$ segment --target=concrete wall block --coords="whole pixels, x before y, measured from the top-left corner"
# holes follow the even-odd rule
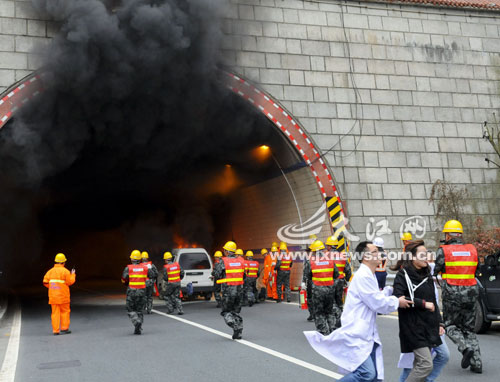
[[[15,49],[15,36],[0,35],[0,52],[13,52]]]
[[[389,183],[402,183],[403,181],[402,176],[402,172],[400,168],[387,168],[388,180]]]
[[[384,199],[383,193],[382,190],[382,185],[380,184],[369,184],[367,185],[368,193],[368,199]]]
[[[393,31],[398,31],[405,32],[409,31],[409,26],[408,19],[400,17],[382,17],[382,22],[384,30]]]
[[[310,61],[309,57],[300,55],[291,55],[287,54],[281,56],[281,61],[283,69],[309,70],[310,70],[311,66],[310,65]]]
[[[263,29],[262,22],[256,21],[252,21],[240,20],[240,21],[232,23],[232,29],[234,33],[238,35],[255,36],[263,36]]]
[[[383,216],[388,216],[392,215],[392,208],[391,204],[389,200],[362,200],[363,207],[363,211],[366,217]]]
[[[249,5],[238,5],[238,11],[239,19],[244,20],[254,20],[255,18],[254,10],[253,6]]]
[[[15,6],[15,17],[19,19],[42,19],[42,18],[38,12],[33,8],[33,6],[30,1],[16,1]]]
[[[315,103],[310,103],[308,104],[309,114],[310,117],[321,118],[335,118],[337,117],[336,112],[336,106],[330,103],[321,103],[317,102]]]
[[[44,21],[32,20],[28,20],[27,27],[28,35],[33,36],[45,37],[47,36],[46,27],[46,22]]]
[[[474,94],[460,94],[456,93],[458,94],[453,94],[453,102],[454,106],[458,108],[465,107],[478,107],[478,103],[477,96]]]
[[[359,200],[349,200],[347,203],[347,208],[349,216],[364,216],[362,206],[362,202]]]
[[[302,25],[292,24],[278,24],[278,33],[279,37],[286,38],[303,39],[307,39],[307,30],[306,26]]]
[[[403,135],[403,131],[402,122],[400,121],[387,120],[383,121],[375,121],[375,130],[377,135],[384,135],[401,136]]]
[[[14,1],[2,0],[0,3],[0,17],[14,17],[15,15],[15,3]]]
[[[283,9],[284,22],[289,23],[299,23],[299,20],[298,11],[294,9]]]
[[[344,24],[346,28],[352,28],[369,29],[368,18],[366,15],[344,14]]]
[[[422,116],[421,111],[419,107],[409,106],[393,106],[394,114],[395,118],[398,120],[405,120],[409,118],[416,121],[422,120]],[[430,116],[426,116],[427,119]]]
[[[414,77],[396,76],[392,76],[390,77],[390,81],[391,89],[394,90],[416,90],[416,82]]]
[[[368,60],[367,62],[368,70],[370,73],[379,74],[393,74],[395,73],[395,69],[394,64],[392,61],[382,60]]]
[[[375,168],[366,167],[358,169],[361,183],[388,183],[387,170],[384,168]]]
[[[289,39],[287,40],[286,41],[287,53],[292,54],[302,54],[302,48],[301,50],[300,40],[295,40]]]
[[[329,101],[328,90],[327,88],[321,87],[314,87],[313,89],[313,93],[314,101],[319,102],[327,102]]]
[[[383,186],[382,184],[383,190],[384,199],[409,199],[411,198],[411,194],[410,185],[400,184],[384,184]]]
[[[378,153],[376,152],[364,152],[363,154],[364,158],[364,162],[365,166],[370,167],[377,167],[379,166],[378,157]]]
[[[348,58],[332,57],[325,57],[325,68],[327,71],[334,72],[342,72],[344,73],[349,71],[350,70],[350,66]]]
[[[439,143],[440,151],[445,152],[465,153],[466,151],[464,138],[447,138],[441,137],[439,138],[438,139]]]
[[[371,90],[371,97],[373,102],[377,104],[390,105],[397,105],[399,101],[397,92],[390,90]]]
[[[266,62],[266,56],[264,53],[239,51],[236,52],[236,62],[238,66],[251,67],[263,68],[267,67]]]
[[[306,55],[310,55],[315,56],[315,55],[324,56],[330,56],[330,46],[328,42],[318,41],[301,41],[302,54]]]
[[[261,37],[256,37],[256,50],[261,52],[280,53],[287,53],[286,40],[279,38]]]
[[[422,162],[421,158],[420,153],[408,153],[406,154],[407,160],[407,164],[409,168],[420,167],[422,167]]]
[[[450,183],[462,184],[466,184],[471,183],[470,170],[466,169],[447,169],[444,173],[444,180]]]
[[[372,74],[354,74],[353,77],[357,87],[359,88],[370,89],[374,89],[376,88],[375,81],[375,76]]]
[[[286,100],[297,101],[313,101],[313,94],[312,89],[311,87],[299,86],[284,86],[284,99]]]
[[[433,136],[437,137],[442,136],[444,135],[442,123],[438,122],[422,122],[422,121],[416,123],[417,132],[419,136],[429,137],[433,137]]]
[[[461,155],[457,153],[449,153],[447,154],[449,167],[454,168],[460,168],[464,167],[464,164],[463,164]]]
[[[422,164],[423,167],[434,168],[447,168],[448,166],[448,159],[446,154],[440,153],[431,153],[427,152],[421,154],[421,158]]]
[[[474,169],[483,168],[487,167],[487,163],[485,160],[486,156],[482,154],[461,154],[462,158],[462,162],[467,168]],[[490,156],[490,160],[496,161],[494,156]]]
[[[257,6],[254,8],[255,20],[266,21],[278,22],[282,22],[284,21],[282,8],[277,7],[263,7]]]
[[[305,72],[305,82],[307,86],[320,86],[333,87],[333,81],[332,74],[328,72]]]
[[[424,168],[420,169],[415,168],[410,171],[403,169],[402,174],[403,183],[411,184],[414,183],[421,184],[425,184],[430,182],[429,172],[428,169]]]
[[[355,103],[356,99],[355,93],[353,89],[343,88],[328,88],[329,100],[331,102],[353,103]]]
[[[15,35],[27,35],[27,21],[23,19],[5,18],[0,18],[0,34]]]
[[[379,161],[380,166],[383,167],[391,168],[398,167],[407,167],[406,158],[406,157],[404,153],[394,152],[387,151],[389,152],[380,152],[378,153]]]
[[[15,81],[15,71],[6,69],[0,69],[0,86],[4,87],[8,87],[14,83]]]
[[[358,143],[357,146],[357,150],[362,151],[383,151],[383,139],[382,137],[374,136],[366,136],[366,135],[359,138],[360,139],[356,138]]]
[[[262,83],[271,84],[277,84],[288,85],[289,83],[289,77],[288,72],[287,70],[271,69],[260,69],[260,75],[261,81]]]
[[[407,214],[410,215],[434,215],[434,206],[431,204],[426,200],[406,200],[406,204]]]
[[[344,184],[343,187],[346,199],[350,200],[357,199],[368,199],[367,185],[363,184]]]
[[[311,11],[305,10],[299,12],[299,22],[302,24],[320,26],[324,26],[328,25],[327,22],[327,15],[325,12],[319,11]]]
[[[47,39],[38,37],[24,36],[16,36],[15,41],[15,50],[18,52],[23,52],[27,53],[33,51],[34,48],[38,46],[42,46],[48,43],[50,41]]]
[[[404,200],[391,200],[391,204],[393,213],[393,215],[398,216],[407,216],[406,204]],[[390,243],[385,242],[387,248],[389,244]]]
[[[28,57],[26,53],[1,52],[0,57],[0,69],[28,69]]]

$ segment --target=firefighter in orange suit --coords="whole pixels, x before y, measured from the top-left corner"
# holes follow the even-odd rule
[[[75,283],[76,279],[76,274],[75,269],[69,270],[65,268],[65,263],[67,260],[64,254],[58,253],[55,258],[55,265],[45,275],[43,279],[44,286],[48,288],[49,303],[52,309],[51,319],[52,321],[53,334],[55,335],[72,333],[69,329],[70,323],[70,292],[69,287]]]
[[[458,350],[462,355],[461,368],[468,368],[475,373],[482,373],[482,362],[478,340],[474,331],[477,301],[479,297],[479,290],[475,276],[477,271],[478,255],[476,248],[470,244],[465,244],[462,237],[463,233],[462,224],[456,220],[450,220],[444,225],[445,243],[439,247],[436,256],[434,276],[442,273],[443,281],[442,286],[443,316],[447,336],[458,346]]]
[[[276,284],[276,276],[275,271],[276,261],[278,253],[278,249],[277,246],[273,246],[270,253],[267,254],[264,260],[263,277],[263,282],[267,289],[267,298],[277,300],[278,298]]]

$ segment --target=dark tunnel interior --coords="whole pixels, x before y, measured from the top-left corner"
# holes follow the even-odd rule
[[[231,203],[239,189],[281,175],[278,165],[285,169],[301,163],[299,156],[279,130],[259,112],[235,95],[226,95],[224,102],[218,104],[217,109],[202,117],[204,126],[197,135],[185,133],[179,146],[176,137],[161,134],[161,125],[148,143],[136,150],[123,151],[123,147],[113,147],[90,138],[74,162],[65,170],[46,178],[37,188],[20,188],[15,202],[9,206],[12,210],[28,209],[9,231],[16,242],[2,253],[2,284],[13,285],[20,281],[16,275],[23,274],[22,283],[38,283],[46,270],[51,267],[55,253],[62,252],[68,256],[68,267],[76,267],[79,279],[108,278],[118,279],[132,249],[147,250],[155,263],[161,264],[163,252],[177,247],[190,245],[203,246],[211,253],[225,241],[232,239]],[[11,134],[15,126],[11,121],[0,134]],[[134,130],[141,129],[141,123],[125,129],[126,134],[134,134]],[[183,128],[175,128],[177,134],[183,135]]]

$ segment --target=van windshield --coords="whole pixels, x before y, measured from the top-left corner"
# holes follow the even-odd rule
[[[182,253],[180,257],[179,263],[182,269],[186,270],[201,269],[209,269],[211,268],[209,260],[205,253]]]

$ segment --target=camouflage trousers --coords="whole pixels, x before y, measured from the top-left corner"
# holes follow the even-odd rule
[[[147,285],[145,291],[146,289],[146,305],[145,309],[148,314],[151,314],[151,311],[153,307],[153,298],[154,288],[154,284],[150,285]]]
[[[217,283],[218,282],[214,281],[213,289],[215,300],[216,300],[218,304],[220,304],[222,299],[221,294],[221,284],[217,284]]]
[[[241,312],[241,297],[243,286],[239,285],[238,286],[224,285],[222,288],[222,310],[221,314],[224,319],[226,324],[234,330],[243,330],[243,320],[239,313]]]
[[[181,286],[180,281],[176,283],[166,283],[164,298],[166,306],[167,312],[168,314],[172,314],[176,308],[179,313],[183,313],[182,305],[180,295]]]
[[[336,329],[336,320],[333,312],[333,308],[335,297],[335,291],[334,286],[322,286],[312,285],[312,291],[314,307],[314,319],[317,331],[326,336]]]
[[[146,306],[146,293],[145,289],[134,289],[128,288],[126,296],[126,307],[128,315],[134,326],[138,324],[142,325],[143,321],[143,313]]]
[[[341,317],[343,310],[343,292],[345,284],[345,283],[344,279],[336,279],[335,282],[334,287],[335,291],[335,295],[333,307],[333,314],[335,318],[335,328],[339,328],[341,325]]]
[[[244,288],[243,293],[243,300],[242,305],[246,306],[247,305],[251,306],[256,303],[256,283],[257,279],[255,278],[251,278],[247,277],[245,280]]]
[[[284,291],[287,301],[290,301],[290,272],[288,271],[278,271],[277,274],[277,288],[278,300],[281,300],[282,296],[282,290],[284,286]]]
[[[478,367],[482,367],[481,355],[478,340],[474,330],[476,314],[476,301],[479,297],[478,286],[467,287],[461,286],[450,286],[445,282],[443,285],[442,295],[443,303],[443,316],[447,335],[458,347],[460,354],[467,348],[473,350],[474,354],[471,360],[471,365]]]

